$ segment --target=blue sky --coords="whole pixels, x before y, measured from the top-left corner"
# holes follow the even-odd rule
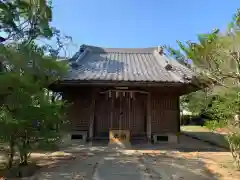
[[[71,51],[76,51],[77,47],[82,44],[87,44],[108,47],[148,47],[166,44],[176,47],[176,40],[185,41],[192,40],[196,40],[196,35],[200,33],[205,33],[210,31],[215,28],[219,28],[224,29],[229,21],[231,20],[233,14],[240,5],[239,0],[200,0],[202,1],[196,0],[70,0],[66,1],[60,0],[53,0],[53,25],[60,29],[65,34],[72,36],[74,42],[77,46],[71,48]]]

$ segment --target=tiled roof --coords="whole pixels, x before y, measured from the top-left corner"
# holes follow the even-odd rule
[[[83,45],[80,49],[70,61],[72,65],[67,75],[63,80],[90,80],[97,81],[95,80],[122,81],[149,82],[185,82],[192,78],[193,74],[191,70],[177,62],[176,60],[171,60],[165,56],[159,54],[158,48],[105,48]],[[166,68],[169,63],[170,69]]]

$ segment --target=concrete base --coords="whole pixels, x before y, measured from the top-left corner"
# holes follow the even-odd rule
[[[170,135],[168,136],[169,140],[168,138],[169,143],[178,143],[178,136],[174,135]]]
[[[59,146],[62,147],[64,147],[72,145],[72,144],[77,142],[80,143],[85,144],[87,140],[87,132],[75,131],[76,132],[71,132],[66,134],[61,138]],[[82,139],[72,139],[72,136],[73,134],[76,135],[74,134],[78,135],[82,135]]]
[[[168,142],[166,143],[178,143],[178,136],[173,134],[154,134],[153,136],[153,140],[154,144],[159,144]],[[166,135],[168,139],[169,140],[165,141],[158,140],[158,136],[165,136],[166,138]]]
[[[71,136],[74,135],[81,135],[82,137],[82,139],[74,139],[74,141],[78,141],[84,143],[86,143],[87,139],[87,134],[89,134],[85,131],[73,131],[75,132],[71,132]]]

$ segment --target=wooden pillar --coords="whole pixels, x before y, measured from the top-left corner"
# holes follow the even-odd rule
[[[122,130],[122,93],[119,93],[120,109],[120,113],[119,124],[119,128],[117,129]]]
[[[113,128],[113,115],[114,107],[113,109],[114,105],[114,103],[115,93],[114,95],[112,91],[110,91],[111,96],[110,94],[111,101],[110,114],[110,121],[111,125],[110,126],[110,130],[114,129]]]
[[[147,98],[147,138],[149,143],[151,143],[151,93],[148,93]]]
[[[177,117],[178,115],[177,119],[178,123],[177,121],[177,131],[178,141],[179,143],[179,138],[181,131],[181,127],[180,129],[181,124],[181,120],[180,109],[180,97],[177,97],[177,114],[178,112]]]
[[[89,127],[89,140],[92,141],[94,132],[94,124],[95,110],[96,97],[96,93],[95,90],[92,94],[91,110],[90,122]]]

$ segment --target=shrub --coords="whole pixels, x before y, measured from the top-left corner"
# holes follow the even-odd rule
[[[224,120],[216,121],[218,120],[210,120],[206,121],[204,125],[209,129],[213,131],[217,129],[218,128],[222,128],[226,127],[226,123],[227,124]]]

